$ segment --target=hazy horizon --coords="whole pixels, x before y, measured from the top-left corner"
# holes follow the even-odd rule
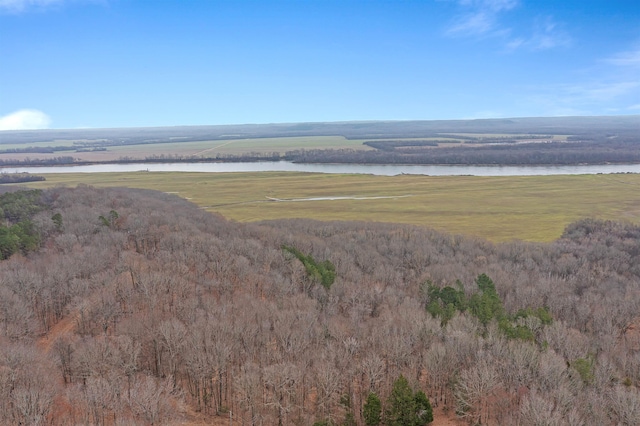
[[[29,131],[80,131],[84,130],[91,131],[99,131],[137,129],[175,128],[186,127],[192,128],[207,127],[233,127],[254,126],[259,127],[282,126],[287,126],[305,124],[321,125],[358,124],[369,124],[384,123],[395,124],[399,123],[434,122],[480,122],[508,120],[529,120],[562,119],[609,118],[613,119],[618,118],[622,119],[635,118],[640,118],[640,114],[622,114],[618,115],[592,115],[560,116],[534,117],[495,117],[464,119],[430,119],[390,120],[381,119],[379,120],[350,120],[322,121],[290,122],[252,123],[229,123],[207,124],[187,124],[143,126],[95,127],[85,127],[67,128],[57,127],[35,128],[11,129],[0,129],[0,132]]]

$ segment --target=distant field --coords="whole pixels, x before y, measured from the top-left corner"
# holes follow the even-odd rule
[[[62,156],[69,156],[86,161],[113,161],[125,157],[140,159],[151,156],[169,155],[214,157],[218,154],[225,155],[238,155],[250,153],[284,153],[288,151],[306,149],[342,149],[369,150],[374,148],[363,145],[361,140],[349,140],[341,136],[307,136],[299,137],[261,138],[182,142],[156,143],[116,146],[108,146],[106,151],[85,152],[61,151],[49,154],[35,153],[14,153],[0,154],[0,159],[51,158]],[[72,141],[57,141],[53,142],[38,142],[26,144],[0,144],[0,149],[16,149],[32,147],[72,146]]]
[[[161,152],[172,153],[182,155],[213,156],[217,154],[236,155],[255,152],[260,153],[283,153],[287,151],[303,149],[340,149],[344,148],[355,149],[372,149],[363,145],[361,141],[349,140],[340,136],[315,136],[309,137],[265,138],[185,142],[167,143],[147,145],[135,145],[110,148],[110,150],[126,155],[144,156],[157,154]]]
[[[134,173],[82,174],[64,174],[46,175],[48,181],[27,184],[31,187],[86,184],[98,186],[121,186],[152,189],[174,193],[195,203],[210,211],[218,212],[230,219],[243,222],[270,219],[302,217],[323,220],[356,220],[407,223],[431,227],[453,233],[479,236],[494,241],[506,241],[516,239],[532,241],[550,241],[559,237],[567,224],[584,217],[631,221],[640,224],[640,175],[631,174],[617,175],[544,176],[522,177],[455,177],[343,175],[291,173],[161,173],[140,172]],[[318,200],[301,200],[306,198],[322,198]]]
[[[516,133],[472,133],[443,133],[443,136],[446,135],[450,137],[454,137],[458,136],[462,137],[481,138],[529,138],[533,140],[537,140],[548,139],[546,138],[541,138],[538,136],[552,136],[552,139],[556,141],[561,141],[566,140],[569,135],[561,135],[546,133],[535,133],[537,134],[524,133],[520,134]]]
[[[191,141],[184,141],[185,137],[164,137],[163,141],[138,137],[132,139],[112,137],[108,139],[55,139],[44,141],[16,142],[12,143],[0,140],[0,161],[41,161],[61,157],[70,158],[69,162],[77,161],[92,162],[112,162],[124,159],[133,160],[143,160],[153,157],[203,158],[250,155],[255,154],[262,155],[277,154],[282,155],[291,151],[314,150],[324,151],[346,149],[357,151],[378,151],[371,146],[364,145],[365,141],[396,144],[404,140],[412,143],[402,147],[405,153],[410,152],[418,154],[425,150],[458,147],[481,147],[497,138],[499,144],[503,137],[522,138],[515,143],[524,143],[545,141],[550,138],[535,138],[536,135],[524,133],[440,133],[435,136],[425,137],[397,137],[381,138],[380,134],[367,138],[347,138],[343,136],[311,136],[261,137],[234,139],[222,139],[232,137],[232,134],[221,135],[221,139]],[[3,153],[2,150],[22,150],[32,148],[58,148],[67,146],[69,150],[61,150],[50,153],[28,152],[13,152]],[[436,146],[411,146],[418,141],[438,141]],[[566,140],[566,135],[557,135],[552,137],[556,141]],[[362,158],[358,157],[354,162],[361,162]],[[74,143],[86,145],[75,146]],[[77,153],[76,148],[82,149]]]
[[[69,140],[52,140],[54,141],[38,142],[28,144],[8,143],[4,143],[0,144],[0,149],[4,150],[11,149],[21,149],[35,146],[45,148],[61,146],[73,147],[73,141]]]

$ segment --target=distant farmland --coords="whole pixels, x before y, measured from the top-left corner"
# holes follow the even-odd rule
[[[34,164],[48,161],[60,164],[162,159],[236,161],[286,160],[309,163],[334,162],[350,163],[437,164],[597,164],[629,162],[640,163],[639,116],[514,118],[504,119],[424,121],[389,121],[198,126],[143,128],[0,131],[0,162],[28,161]]]
[[[10,152],[0,153],[0,160],[15,159],[53,158],[65,155],[69,155],[78,160],[95,162],[116,161],[123,158],[142,159],[155,156],[202,157],[214,157],[219,156],[242,155],[253,153],[264,154],[278,153],[283,154],[288,151],[307,149],[316,149],[329,150],[336,149],[369,150],[374,149],[365,145],[359,140],[349,140],[341,136],[307,136],[299,137],[207,140],[203,141],[174,141],[104,146],[96,141],[96,147],[104,150],[96,150],[76,151],[72,141],[43,142],[31,143],[27,145],[48,148],[53,146],[62,147],[69,147],[68,151],[60,150],[48,153],[36,152]],[[24,149],[26,145],[11,144],[9,145],[0,145],[0,149],[8,150],[13,149]]]

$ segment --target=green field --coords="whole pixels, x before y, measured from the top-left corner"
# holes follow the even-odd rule
[[[38,147],[45,148],[63,146],[73,148],[76,141],[66,140],[56,140],[52,141],[46,141],[34,143],[27,144],[13,143],[4,143],[0,144],[0,149],[4,150],[17,149],[23,149],[31,147]],[[77,142],[87,142],[78,140]]]
[[[338,149],[342,148],[359,149],[372,149],[363,145],[361,141],[348,140],[340,136],[315,136],[309,137],[265,138],[217,140],[207,141],[179,142],[131,145],[125,146],[109,147],[108,150],[120,152],[124,155],[134,152],[146,151],[149,156],[162,151],[204,156],[214,156],[218,154],[237,155],[249,153],[270,153],[274,152],[281,153],[292,150],[305,149]]]
[[[457,177],[342,175],[274,172],[270,173],[212,173],[138,172],[134,173],[118,173],[58,174],[46,175],[47,181],[27,184],[32,187],[85,184],[97,186],[120,186],[153,189],[177,194],[211,211],[217,212],[232,220],[243,222],[269,219],[302,217],[323,220],[356,220],[406,223],[431,227],[453,233],[479,236],[494,241],[522,240],[535,241],[550,241],[559,237],[568,223],[587,217],[629,221],[640,224],[640,174],[603,175],[511,177]],[[356,197],[361,199],[299,200],[316,197]],[[274,201],[269,199],[299,199],[295,201]]]
[[[527,133],[463,133],[443,133],[443,135],[447,135],[450,137],[457,137],[455,136],[468,137],[481,139],[484,138],[512,138],[549,139],[547,138],[540,138],[541,135],[551,136],[554,141],[566,140],[569,135],[562,135],[546,133],[539,133],[535,134]]]

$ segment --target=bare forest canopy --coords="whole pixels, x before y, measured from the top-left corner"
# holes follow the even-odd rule
[[[38,236],[37,247],[19,252],[0,262],[0,424],[96,425],[211,424],[218,419],[221,424],[268,425],[365,425],[426,424],[431,406],[436,420],[444,415],[469,424],[508,425],[556,424],[640,425],[640,227],[624,223],[583,220],[569,226],[560,240],[546,244],[516,242],[501,244],[404,225],[375,223],[284,220],[245,224],[230,222],[171,194],[133,189],[99,189],[81,185],[76,188],[55,188],[8,197],[18,214],[11,221],[30,220]]]
[[[148,154],[141,156],[123,156],[119,161],[245,161],[286,160],[298,162],[397,163],[420,164],[556,164],[640,162],[640,115],[628,116],[568,117],[422,121],[390,121],[194,126],[148,128],[0,131],[0,154],[14,154],[29,155],[36,158],[1,158],[0,165],[29,164],[72,164],[89,162],[68,154],[100,153],[116,147],[138,145],[147,147]],[[155,147],[185,143],[277,138],[312,137],[326,137],[330,136],[362,141],[374,150],[321,149],[311,146],[290,150],[274,149],[270,151],[249,152],[225,154],[213,153],[193,155],[153,153]],[[61,154],[56,157],[39,158],[37,154]]]

